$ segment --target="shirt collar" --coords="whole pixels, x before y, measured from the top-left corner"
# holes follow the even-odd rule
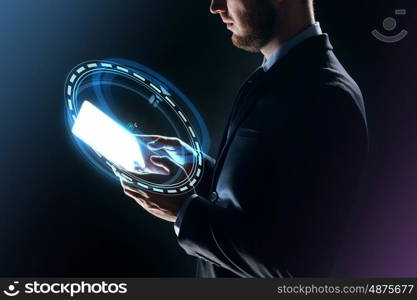
[[[287,41],[277,48],[268,60],[264,57],[263,63],[261,67],[266,72],[280,59],[284,56],[293,48],[300,43],[309,38],[315,36],[322,34],[322,31],[319,22],[315,22],[303,31]]]

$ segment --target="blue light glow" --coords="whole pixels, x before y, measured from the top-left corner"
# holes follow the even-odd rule
[[[203,171],[202,155],[209,150],[210,140],[207,128],[201,116],[190,100],[171,83],[145,66],[129,61],[117,59],[102,61],[91,61],[80,64],[69,73],[64,90],[67,126],[78,138],[73,139],[78,149],[90,164],[109,177],[118,182],[120,176],[140,189],[165,194],[179,194],[194,188],[200,179]],[[167,156],[179,165],[187,165],[186,176],[179,170],[161,177],[162,174],[149,168],[149,155]],[[159,135],[177,138],[184,142],[186,151],[166,148],[153,151],[148,146],[149,141],[145,142],[142,137]],[[120,103],[126,97],[135,103],[140,106],[135,108]],[[156,174],[160,178],[150,180],[142,174]],[[122,92],[119,96],[114,94],[115,90]]]

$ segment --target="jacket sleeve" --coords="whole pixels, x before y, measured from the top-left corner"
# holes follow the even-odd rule
[[[273,192],[263,189],[250,199],[240,199],[242,203],[252,203],[248,206],[234,205],[214,194],[211,199],[200,196],[193,197],[184,213],[178,237],[179,245],[189,254],[231,271],[241,277],[281,277],[292,276],[299,277],[310,276],[314,277],[335,275],[334,266],[343,237],[350,210],[354,202],[356,188],[367,149],[367,132],[364,118],[353,98],[348,92],[336,87],[325,87],[316,93],[305,106],[285,137],[275,133],[266,135],[272,147],[265,147],[264,153],[255,158],[258,162],[259,170],[246,176],[253,176],[253,182],[260,182],[259,177],[275,185],[280,191]],[[273,140],[281,142],[278,148],[274,145]],[[240,184],[230,179],[231,184],[235,184],[238,189]]]
[[[197,184],[196,190],[197,194],[192,195],[184,201],[177,215],[176,220],[174,224],[174,231],[178,237],[180,227],[185,213],[191,201],[198,195],[208,195],[212,177],[214,169],[215,163],[215,159],[214,159],[208,155],[203,153],[204,169],[202,178],[198,185]]]

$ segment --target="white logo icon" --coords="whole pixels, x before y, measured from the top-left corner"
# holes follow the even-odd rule
[[[20,284],[19,283],[19,281],[14,281],[14,283],[8,286],[8,290],[4,290],[3,292],[8,296],[12,296],[11,297],[18,295],[20,292],[20,291],[16,289],[16,285]]]
[[[398,34],[394,35],[386,35],[381,33],[377,30],[376,29],[371,32],[374,37],[380,41],[386,43],[395,43],[400,41],[406,37],[408,33],[408,31],[404,29],[399,32]],[[383,24],[384,29],[388,32],[391,32],[397,28],[397,20],[391,17],[387,17],[389,18],[384,19]],[[405,16],[407,13],[406,9],[399,9],[395,10],[395,15]]]

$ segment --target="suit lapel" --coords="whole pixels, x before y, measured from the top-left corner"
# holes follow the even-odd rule
[[[239,103],[243,100],[240,98],[244,97],[246,91],[247,91],[248,87],[248,83],[256,72],[253,72],[241,87],[237,95],[233,104],[233,106],[228,119],[227,124],[222,137],[218,153],[217,158],[220,158],[222,152],[227,140],[230,135],[229,136],[230,129],[231,123],[232,125],[233,118],[239,110],[238,105],[239,107]]]
[[[214,185],[217,180],[219,173],[222,168],[224,163],[225,155],[227,152],[239,126],[243,121],[247,115],[251,108],[256,102],[259,98],[253,95],[255,91],[258,91],[260,86],[266,83],[262,80],[257,82],[250,87],[246,87],[249,90],[245,90],[246,83],[242,88],[236,100],[237,107],[232,112],[229,118],[228,126],[227,126],[224,134],[222,140],[218,157],[216,163],[215,167],[212,181],[211,186],[211,191],[213,191]]]

